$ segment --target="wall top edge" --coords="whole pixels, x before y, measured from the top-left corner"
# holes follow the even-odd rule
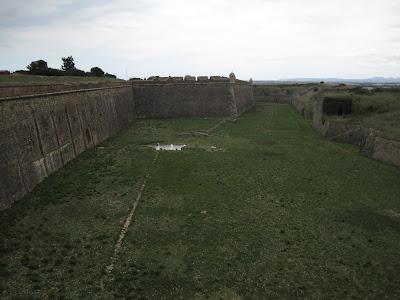
[[[232,84],[239,85],[252,85],[248,82],[240,82],[236,81],[235,83],[226,82],[220,81],[222,82],[166,82],[162,83],[148,82],[142,81],[144,82],[137,81],[132,83],[133,86],[181,86],[188,85],[192,86],[199,85],[228,85]]]
[[[55,92],[29,95],[25,95],[8,97],[0,98],[0,103],[3,102],[28,99],[44,97],[53,96],[58,96],[68,94],[72,94],[76,93],[87,92],[105,90],[113,89],[128,88],[126,87],[132,88],[132,87],[131,83],[127,85],[114,86],[97,88],[83,89],[71,90]]]

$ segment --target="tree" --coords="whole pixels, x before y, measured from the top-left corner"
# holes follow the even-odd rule
[[[85,71],[74,68],[75,69],[70,69],[63,72],[65,76],[78,76],[82,77],[87,76],[87,73]]]
[[[75,65],[74,60],[72,56],[67,56],[69,57],[62,57],[63,65],[61,67],[63,71],[75,70]]]
[[[36,61],[30,62],[32,63],[28,65],[27,68],[31,73],[40,73],[45,71],[48,69],[48,65],[46,61],[42,60],[38,60]]]
[[[103,76],[110,78],[117,78],[116,75],[108,73],[107,73]]]
[[[104,72],[101,68],[97,67],[92,67],[90,71],[91,75],[98,77],[102,77],[104,76]]]

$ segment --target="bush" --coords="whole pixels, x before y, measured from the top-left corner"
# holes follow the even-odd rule
[[[90,71],[91,75],[94,76],[98,77],[102,77],[104,76],[104,72],[101,68],[97,67],[92,67]]]
[[[15,71],[15,73],[20,74],[26,74],[48,76],[78,76],[82,77],[87,76],[106,77],[113,78],[117,78],[115,75],[107,73],[105,74],[101,68],[97,67],[93,67],[90,72],[86,72],[82,70],[75,68],[74,58],[71,56],[67,57],[62,57],[63,65],[61,66],[62,70],[59,69],[49,68],[47,62],[43,60],[39,60],[31,62],[27,67],[28,71],[22,70]]]
[[[116,80],[117,76],[112,74],[107,73],[103,76],[110,78],[115,78]]]
[[[36,72],[37,73],[43,72],[48,69],[48,65],[46,61],[42,60],[38,60],[30,63],[27,67],[27,70],[28,68],[29,72],[34,73]]]
[[[51,76],[62,76],[65,74],[63,74],[64,72],[58,69],[50,68],[49,68],[42,74],[40,75]]]
[[[75,69],[75,65],[74,60],[72,56],[67,56],[69,57],[62,57],[62,59],[63,63],[61,67],[63,71],[68,71],[73,70]]]
[[[17,70],[13,73],[26,75],[30,74],[30,72],[25,70]]]
[[[84,71],[77,69],[70,69],[63,72],[65,76],[80,76],[82,77],[87,76],[87,73]]]

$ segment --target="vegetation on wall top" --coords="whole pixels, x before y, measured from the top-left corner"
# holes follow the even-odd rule
[[[106,73],[99,67],[92,67],[90,72],[86,72],[77,68],[76,68],[74,59],[72,56],[62,57],[63,62],[60,69],[49,68],[47,62],[41,59],[36,61],[31,62],[27,67],[28,71],[24,70],[19,70],[15,73],[22,74],[36,75],[49,76],[78,76],[83,77],[88,76],[103,77],[116,78],[116,76],[112,74]]]

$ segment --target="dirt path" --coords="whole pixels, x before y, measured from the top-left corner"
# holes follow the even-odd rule
[[[115,262],[117,261],[123,242],[127,232],[132,222],[134,213],[139,203],[144,190],[151,173],[158,160],[159,152],[156,152],[155,156],[145,176],[133,205],[125,221],[114,248],[114,252],[109,265],[105,269],[106,274],[110,274],[114,268]]]

